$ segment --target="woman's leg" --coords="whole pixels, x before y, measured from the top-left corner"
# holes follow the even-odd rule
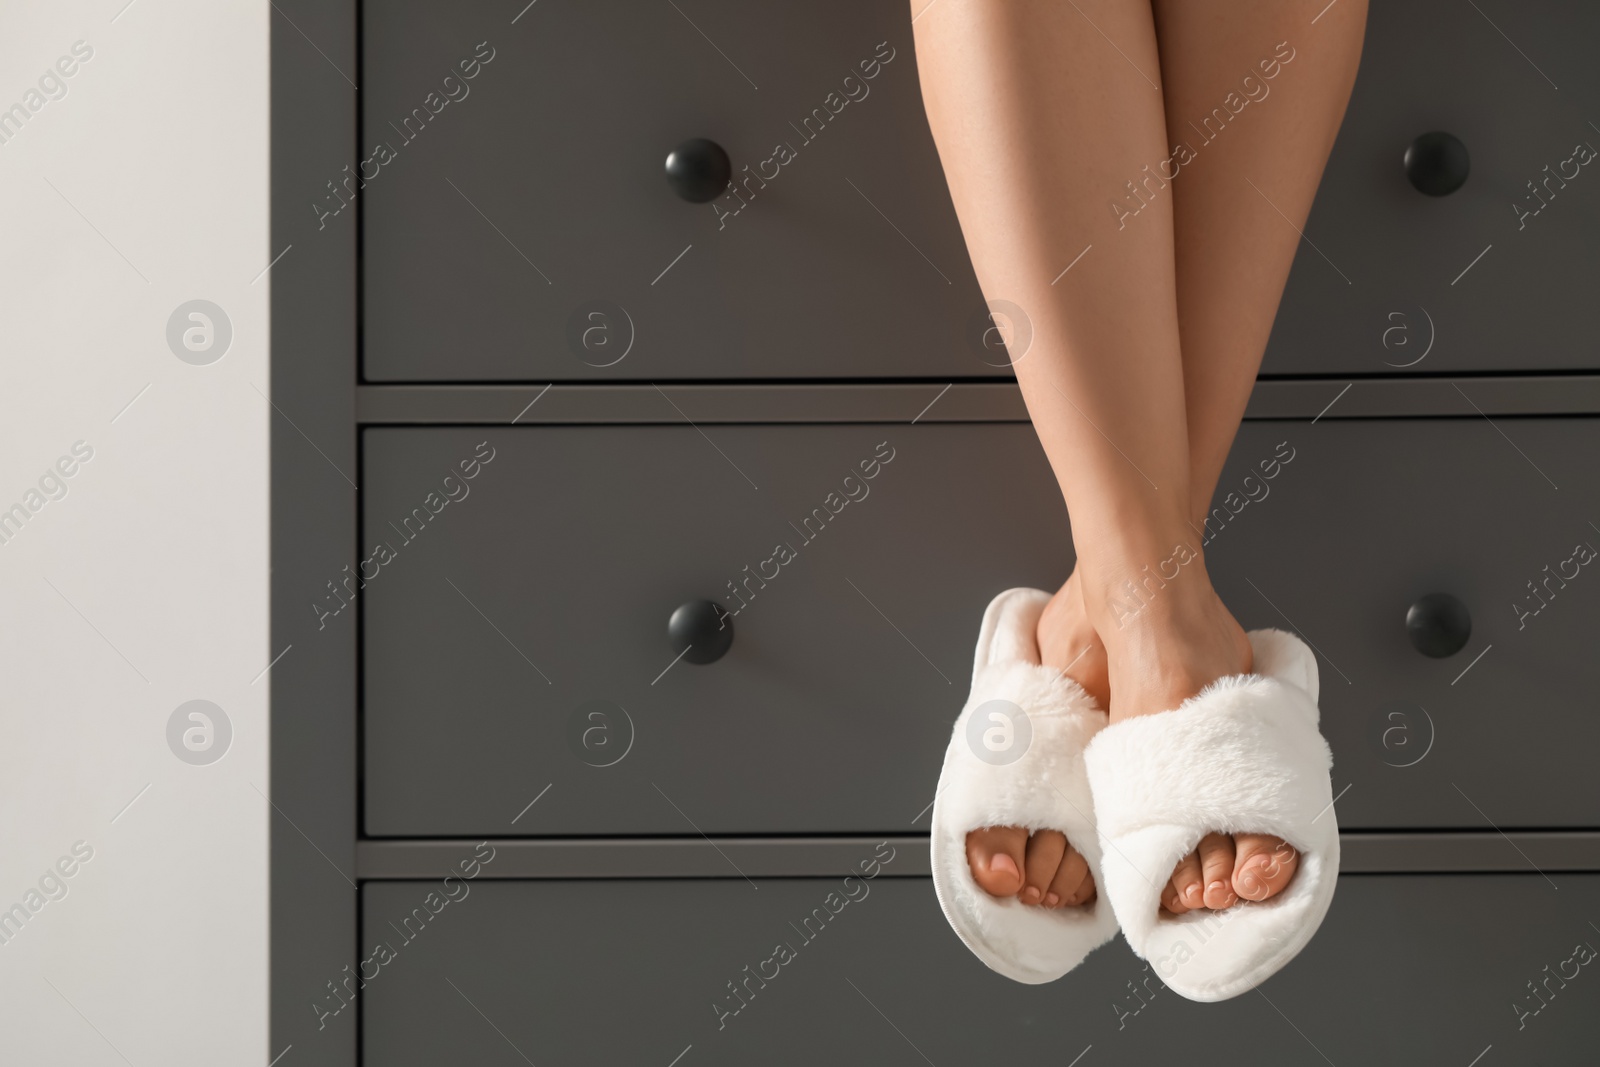
[[[1175,208],[1176,287],[1185,384],[1195,522],[1202,525],[1255,379],[1302,231],[1353,86],[1364,37],[1367,0],[1339,0],[1311,22],[1321,4],[1291,5],[1272,0],[1154,0],[1169,137],[1192,146],[1194,159],[1180,170],[1171,187]]]
[[[1014,357],[1019,384],[1070,511],[1083,601],[1108,650],[1109,683],[1118,717],[1169,709],[1217,677],[1249,669],[1249,643],[1212,592],[1194,530],[1175,274],[1173,199],[1158,173],[1169,154],[1153,14],[1146,0],[939,0],[914,23],[926,110],[978,279],[987,298],[1016,303],[1032,321],[1033,346]],[[977,881],[991,892],[1048,902],[1058,836],[999,828],[972,835],[968,848]],[[1136,216],[1114,205],[1132,189],[1143,191]],[[1156,575],[1177,566],[1179,578],[1164,582]],[[1046,660],[1073,673],[1067,660]],[[1074,860],[1069,849],[1055,870]]]
[[[1120,208],[1106,205],[1123,236],[1131,223],[1156,222],[1156,233],[1172,226],[1188,430],[1192,514],[1201,524],[1249,392],[1302,225],[1356,71],[1364,20],[1364,3],[1349,1],[1322,29],[1276,5],[1200,9],[1198,4],[1157,4],[1156,30],[1166,88],[1165,118],[1174,148],[1181,140],[1190,146],[1178,171],[1189,178],[1205,173],[1206,180],[1174,183],[1175,222],[1158,207],[1173,165],[1156,163],[1154,181],[1142,162],[1129,173],[1139,183]],[[1152,692],[1181,696],[1216,676],[1248,668],[1248,650],[1239,648],[1238,628],[1211,594],[1197,567],[1187,577],[1183,592],[1160,610],[1146,613],[1143,595],[1117,597],[1117,573],[1154,593],[1148,580],[1140,584],[1137,554],[1096,552],[1096,573],[1085,583],[1077,573],[1055,599],[1040,626],[1045,662],[1065,668],[1103,701],[1109,690],[1109,663],[1090,616],[1117,629],[1111,644],[1124,648],[1121,693],[1134,692],[1134,713],[1163,709],[1147,705]],[[955,82],[950,91],[959,91],[961,72],[933,49],[934,34],[919,29],[919,56],[924,56],[924,92],[948,173],[969,163],[956,157],[983,145],[944,141],[970,137],[992,106],[1006,116],[999,142],[1013,150],[1050,122],[1045,114],[1027,115],[1030,84],[1041,97],[1032,106],[1047,109],[1050,93],[1072,85],[1072,76],[1037,81],[1036,61],[1019,69],[1006,56],[1018,24],[997,13],[964,11],[964,26],[989,31],[972,36],[990,54],[970,56],[965,77],[1002,64],[1016,79],[994,87],[989,99],[974,102],[953,130],[941,130],[948,118],[936,114],[939,79]],[[1214,908],[1234,903],[1234,892],[1260,899],[1285,886],[1293,873],[1293,852],[1275,838],[1239,834],[1237,855],[1234,840],[1213,834],[1177,869],[1166,900],[1173,911],[1188,910],[1183,899]],[[996,830],[975,836],[969,846],[976,874],[994,892],[1009,894],[1024,880],[1022,875],[992,868],[1004,855],[1015,869],[1027,838],[1020,830]],[[1138,59],[1148,59],[1147,40],[1137,32],[1125,40],[1107,29],[1138,22],[1138,12],[1075,8],[1074,11],[1141,78],[1153,74]],[[1267,109],[1263,105],[1291,82],[1277,80],[1300,58],[1301,89],[1287,107],[1255,128],[1238,123],[1253,106],[1257,121]],[[1089,105],[1100,104],[1132,85],[1127,75],[1120,84],[1100,66],[1087,79],[1106,91],[1086,93]],[[1004,205],[987,219],[957,195],[958,212],[967,231],[1005,221]],[[1042,435],[1071,507],[1073,495],[1062,472],[1072,453]],[[1246,178],[1262,208],[1273,212],[1241,218],[1238,184]],[[1186,626],[1197,646],[1163,663],[1160,644],[1183,641]],[[1135,315],[1159,301],[1161,291],[1108,307]],[[1067,20],[1056,20],[1048,38],[1074,56]],[[1043,377],[1058,393],[1064,390],[1046,377],[1017,368],[1038,426],[1032,379]],[[1306,39],[1317,51],[1315,63],[1305,63],[1294,34],[1314,34]],[[1087,563],[1080,508],[1073,510],[1079,556]],[[991,298],[1002,298],[973,250],[981,281]],[[1096,124],[1067,115],[1070,131],[1092,134]],[[1004,152],[989,158],[991,176],[1015,159]],[[1142,121],[1137,105],[1114,121]],[[1264,44],[1258,57],[1251,52],[1253,26]],[[1119,699],[1115,717],[1129,713],[1129,700]],[[1232,641],[1234,666],[1221,646]],[[1090,421],[1075,399],[1067,405]],[[1099,602],[1092,614],[1084,595]],[[1232,869],[1230,884],[1216,876]],[[1194,165],[1216,158],[1209,170]]]

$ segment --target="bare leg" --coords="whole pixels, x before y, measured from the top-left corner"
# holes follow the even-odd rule
[[[1311,25],[1312,9],[1266,0],[1154,0],[1169,136],[1193,145],[1195,160],[1183,167],[1169,189],[1174,198],[1177,291],[1196,523],[1206,514],[1253,385],[1296,249],[1355,79],[1365,28],[1366,0],[1340,0]]]

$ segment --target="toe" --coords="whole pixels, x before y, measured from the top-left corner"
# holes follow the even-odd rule
[[[1201,863],[1197,852],[1191,851],[1176,867],[1169,883],[1186,910],[1190,910],[1204,907],[1202,873]]]
[[[1214,910],[1224,910],[1238,901],[1232,886],[1232,879],[1235,868],[1235,851],[1233,838],[1219,833],[1210,833],[1199,842],[1198,851],[1202,871],[1204,907]]]
[[[1058,901],[1054,906],[1063,907],[1078,906],[1089,902],[1095,897],[1095,885],[1086,860],[1082,855],[1068,845],[1048,889],[1046,896],[1047,904],[1053,895]]]
[[[1028,830],[1020,827],[989,827],[969,833],[967,839],[967,856],[974,879],[990,896],[1005,897],[1016,895],[1023,884],[1023,873]]]
[[[1024,885],[1018,894],[1019,900],[1024,904],[1035,905],[1043,902],[1067,847],[1066,837],[1058,831],[1040,830],[1032,834],[1027,843],[1026,849]]]
[[[1160,897],[1162,909],[1174,915],[1182,915],[1191,909],[1184,904],[1177,888],[1170,882],[1163,886]]]
[[[1232,880],[1234,891],[1243,899],[1253,901],[1265,900],[1283,890],[1290,882],[1298,865],[1299,854],[1292,846],[1275,836],[1260,834],[1235,834],[1234,838],[1237,856]]]

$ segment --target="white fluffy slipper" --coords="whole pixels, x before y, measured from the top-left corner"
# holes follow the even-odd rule
[[[1123,720],[1096,735],[1084,755],[1105,853],[1100,891],[1110,901],[1130,946],[1179,994],[1196,1001],[1220,1001],[1250,990],[1289,962],[1309,941],[1330,907],[1339,867],[1339,839],[1331,792],[1331,751],[1318,730],[1318,671],[1314,655],[1298,637],[1271,629],[1250,632],[1256,673],[1221,678],[1175,710]],[[1176,917],[1160,911],[1160,896],[1178,862],[1209,832],[1278,835],[1300,852],[1298,868],[1287,888],[1265,902],[1242,902],[1221,912],[1195,910]]]
[[[956,723],[943,765],[933,809],[931,851],[934,886],[943,913],[963,943],[991,969],[1021,983],[1038,984],[1059,978],[1117,932],[1114,915],[1103,890],[1086,906],[1052,909],[989,896],[972,878],[965,850],[968,832],[996,825],[1059,830],[1086,860],[1098,887],[1101,877],[1093,804],[1083,764],[1084,746],[1107,724],[1107,716],[1076,682],[1040,664],[1035,629],[1050,594],[1034,589],[1011,589],[997,596],[985,612],[976,651],[971,694]]]

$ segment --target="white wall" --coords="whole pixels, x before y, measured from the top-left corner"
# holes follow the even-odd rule
[[[28,502],[27,491],[79,440],[94,454],[0,549],[0,910],[23,904],[47,870],[82,840],[94,853],[65,883],[67,896],[46,903],[0,946],[0,1064],[267,1064],[267,790],[268,628],[268,275],[255,280],[268,260],[268,3],[255,0],[14,1],[0,7],[0,109],[28,101],[27,92],[79,40],[94,51],[65,82],[66,96],[47,100],[0,149],[0,509]],[[233,323],[231,348],[211,366],[181,362],[166,343],[168,315],[195,297],[220,304]],[[233,740],[223,759],[205,766],[183,763],[167,745],[172,711],[193,698],[214,701],[232,721]]]

